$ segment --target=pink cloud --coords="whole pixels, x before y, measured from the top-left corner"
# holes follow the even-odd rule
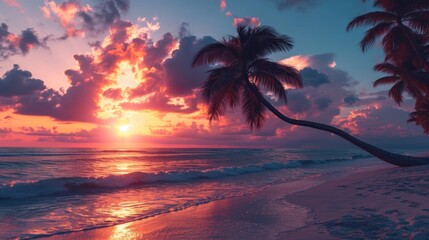
[[[227,6],[226,0],[220,0],[220,7],[223,12],[226,8]]]
[[[257,17],[246,17],[242,18],[234,18],[233,21],[233,25],[236,26],[247,26],[256,27],[261,25],[261,23]]]
[[[17,8],[21,7],[21,4],[16,0],[2,0],[4,3],[11,7],[17,7]]]

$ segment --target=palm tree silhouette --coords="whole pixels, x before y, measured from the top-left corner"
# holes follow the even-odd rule
[[[403,99],[403,93],[406,92],[414,98],[418,100],[425,99],[429,90],[429,74],[415,67],[410,61],[403,62],[400,67],[390,62],[386,62],[374,65],[374,70],[385,73],[390,75],[379,78],[373,84],[374,88],[381,85],[392,84],[394,85],[391,88],[388,93],[389,97],[392,97],[399,106]]]
[[[374,0],[374,6],[383,9],[379,11],[370,12],[359,16],[353,19],[347,26],[347,31],[359,26],[366,25],[372,26],[365,34],[360,43],[363,52],[375,44],[377,38],[382,38],[382,44],[386,56],[385,61],[391,60],[397,63],[401,64],[403,60],[410,59],[414,59],[415,65],[429,71],[429,63],[422,50],[422,44],[428,40],[429,26],[429,1],[425,0]]]
[[[270,61],[266,56],[271,53],[279,51],[285,51],[292,48],[294,42],[287,36],[281,35],[271,27],[262,26],[254,28],[244,27],[237,27],[237,36],[230,36],[214,43],[207,45],[194,56],[193,67],[210,64],[217,67],[209,71],[209,76],[202,88],[202,98],[208,105],[209,120],[215,120],[225,113],[227,107],[235,107],[241,103],[243,113],[250,128],[259,128],[263,125],[266,108],[280,119],[290,124],[308,127],[328,132],[339,136],[384,161],[399,166],[411,166],[429,164],[429,158],[408,156],[391,153],[362,141],[339,129],[329,125],[308,121],[292,119],[284,115],[265,99],[259,87],[263,87],[272,92],[279,98],[286,100],[286,95],[284,84],[294,87],[302,87],[302,82],[297,70],[290,66],[283,65]]]
[[[374,7],[382,8],[381,10],[367,13],[353,19],[347,26],[348,31],[356,27],[364,25],[370,25],[371,27],[365,34],[360,43],[362,51],[365,51],[375,43],[377,38],[382,38],[382,43],[385,54],[385,62],[375,66],[374,70],[389,74],[389,76],[382,77],[374,82],[375,87],[380,85],[389,84],[394,84],[389,92],[389,96],[393,98],[399,105],[402,101],[404,92],[408,92],[416,101],[415,112],[411,113],[408,122],[413,122],[423,127],[425,133],[429,134],[428,116],[422,109],[422,103],[429,101],[429,5],[429,0],[374,0]]]

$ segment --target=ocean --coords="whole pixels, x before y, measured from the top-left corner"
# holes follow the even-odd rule
[[[245,149],[145,149],[123,150],[61,148],[0,148],[0,239],[25,239],[91,229],[119,224],[180,210],[193,206],[223,199],[241,196],[254,192],[258,192],[271,185],[335,174],[346,174],[363,167],[379,166],[384,164],[363,151],[355,149],[349,150]],[[413,154],[419,151],[396,150],[396,152]]]

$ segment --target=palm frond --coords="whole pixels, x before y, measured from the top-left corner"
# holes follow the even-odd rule
[[[382,85],[393,84],[397,82],[397,81],[401,79],[397,76],[385,76],[387,77],[382,77],[373,82],[373,87],[377,87]]]
[[[376,71],[385,73],[393,75],[399,75],[400,73],[400,69],[396,66],[391,63],[387,62],[385,62],[377,64],[372,68]]]
[[[252,63],[249,67],[249,72],[252,74],[257,75],[257,73],[262,73],[266,74],[269,73],[277,79],[283,83],[295,88],[302,88],[303,86],[301,76],[297,69],[293,67],[286,65],[273,62],[265,58],[260,58]]]
[[[426,11],[420,10],[422,11],[417,11],[410,13],[405,16],[404,15],[404,20],[407,22],[411,29],[413,29],[419,32],[420,33],[425,34],[429,33],[429,10],[424,10]]]
[[[290,50],[293,46],[293,41],[289,36],[279,34],[276,30],[271,27],[265,26],[260,26],[255,28],[248,30],[251,31],[250,37],[245,41],[247,42],[242,42],[243,53],[245,54],[248,59],[252,60],[258,57],[263,57],[271,53],[274,53],[280,51],[286,51]]]
[[[287,96],[286,91],[282,83],[273,75],[269,72],[265,72],[261,71],[260,72],[256,72],[250,76],[253,78],[256,85],[265,87],[267,90],[272,92],[278,99],[282,99],[286,104],[287,102]]]
[[[260,129],[262,126],[265,120],[265,115],[266,109],[264,105],[263,104],[248,86],[246,86],[243,91],[242,98],[242,110],[245,117],[246,121],[251,129]]]
[[[202,65],[209,64],[221,63],[230,64],[237,60],[238,56],[238,51],[231,46],[227,45],[222,42],[217,42],[208,45],[204,47],[200,50],[198,52],[194,57],[192,65],[193,67]]]
[[[396,17],[394,14],[386,12],[380,11],[375,11],[373,12],[367,13],[359,16],[355,18],[349,23],[347,27],[347,31],[349,31],[354,28],[357,27],[364,25],[375,25],[384,22],[394,22],[396,21]]]
[[[381,22],[383,23],[379,23],[375,26],[367,31],[366,32],[363,38],[360,43],[361,48],[364,53],[366,50],[374,45],[376,39],[389,31],[393,23],[389,22]]]
[[[405,89],[405,85],[403,81],[400,81],[393,85],[393,87],[389,90],[388,94],[390,98],[391,96],[397,104],[400,105],[400,104],[403,100],[403,99],[402,95]]]
[[[209,106],[208,112],[210,120],[216,120],[222,115],[223,115],[228,105],[232,108],[238,105],[240,101],[241,84],[240,79],[239,73],[236,66],[231,67],[229,66],[227,67],[220,67],[209,71],[209,75],[207,81],[203,85],[201,89],[201,97]]]

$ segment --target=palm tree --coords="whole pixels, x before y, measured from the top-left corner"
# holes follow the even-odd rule
[[[413,98],[418,99],[422,99],[426,97],[429,92],[429,73],[422,71],[414,66],[410,61],[407,61],[402,63],[400,67],[390,62],[386,62],[374,65],[374,70],[376,71],[383,72],[389,74],[376,80],[373,85],[375,87],[388,84],[394,84],[389,91],[388,95],[393,98],[398,105],[403,101],[403,93],[406,92],[410,94]]]
[[[295,68],[270,61],[266,56],[271,53],[279,51],[285,51],[291,49],[293,45],[292,40],[287,36],[278,34],[273,28],[264,26],[254,28],[246,27],[237,27],[237,36],[231,36],[206,46],[194,56],[193,67],[203,65],[212,64],[217,67],[209,71],[209,76],[202,88],[202,98],[208,105],[209,120],[215,120],[225,113],[227,106],[235,107],[241,103],[243,113],[250,128],[260,128],[264,122],[266,108],[280,119],[290,124],[308,127],[332,133],[343,138],[380,159],[389,163],[399,166],[411,166],[429,164],[429,158],[407,156],[391,153],[364,142],[333,126],[314,122],[292,119],[284,115],[265,99],[259,87],[265,88],[273,93],[279,98],[286,100],[285,84],[294,87],[303,87],[300,76]]]
[[[422,47],[428,36],[429,32],[429,1],[425,0],[374,0],[374,6],[383,10],[366,13],[355,18],[347,25],[347,31],[359,26],[366,25],[372,26],[365,34],[360,43],[363,52],[375,44],[377,38],[382,38],[382,43],[384,51],[386,55],[385,61],[392,60],[396,63],[400,63],[405,59],[413,58],[417,66],[429,71],[429,66],[428,59],[423,54]]]

